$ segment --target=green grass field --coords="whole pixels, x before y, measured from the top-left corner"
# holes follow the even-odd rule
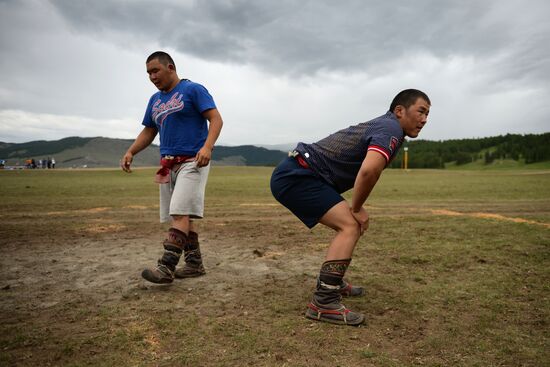
[[[1,212],[0,241],[0,366],[483,366],[550,366],[550,170],[386,170],[365,206],[371,215],[370,229],[359,241],[347,279],[366,287],[366,297],[345,300],[347,307],[366,313],[367,323],[360,328],[342,327],[310,321],[302,317],[332,232],[319,226],[310,231],[274,201],[269,190],[270,167],[213,167],[207,189],[206,218],[198,223],[207,276],[163,286],[148,285],[139,278],[140,270],[157,262],[166,225],[158,224],[158,190],[153,181],[153,169],[138,170],[129,175],[116,170],[40,170],[0,171]]]
[[[445,164],[445,169],[458,170],[490,170],[488,171],[497,170],[546,170],[550,169],[550,161],[545,161],[534,163],[526,164],[524,159],[517,160],[507,159],[498,159],[487,165],[482,158],[475,161],[460,165],[456,165],[456,162],[449,162]]]

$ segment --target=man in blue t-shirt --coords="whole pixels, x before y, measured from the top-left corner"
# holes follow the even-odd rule
[[[405,136],[415,138],[426,123],[431,104],[427,95],[419,90],[409,89],[401,92],[394,98],[387,113],[377,118],[339,131],[313,144],[299,143],[295,150],[274,170],[271,180],[271,189],[274,197],[294,214],[310,229],[319,223],[337,231],[328,249],[325,260],[321,267],[316,289],[306,311],[306,318],[346,325],[360,325],[364,320],[364,315],[350,310],[340,303],[342,296],[359,296],[363,294],[363,289],[347,283],[343,278],[351,260],[354,248],[359,238],[368,229],[369,217],[363,205],[379,178],[383,170],[397,154]],[[351,205],[340,195],[353,187]]]
[[[153,283],[171,283],[175,277],[180,278],[196,277],[205,274],[197,233],[192,220],[203,217],[205,189],[209,171],[212,150],[221,130],[223,122],[212,97],[203,85],[178,77],[175,64],[170,55],[159,50],[149,56],[146,62],[147,73],[151,82],[160,90],[150,98],[142,123],[143,129],[121,160],[121,166],[124,171],[131,172],[130,166],[135,155],[151,144],[158,133],[160,138],[161,167],[157,173],[156,180],[160,185],[160,222],[171,221],[171,227],[163,243],[164,251],[155,268],[143,270],[142,277]],[[176,270],[176,266],[184,253],[185,265]]]

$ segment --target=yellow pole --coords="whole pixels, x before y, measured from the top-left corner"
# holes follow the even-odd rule
[[[404,169],[407,170],[408,168],[408,147],[405,147],[404,150]]]

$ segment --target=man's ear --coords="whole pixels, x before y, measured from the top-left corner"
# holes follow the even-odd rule
[[[405,109],[404,106],[400,105],[399,105],[395,107],[394,112],[394,113],[398,119],[401,119],[403,117]]]

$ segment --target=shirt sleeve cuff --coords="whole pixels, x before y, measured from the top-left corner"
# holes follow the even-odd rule
[[[383,155],[386,160],[386,163],[389,163],[390,159],[390,156],[388,151],[384,148],[379,146],[373,145],[372,145],[368,147],[368,151],[375,151]]]

